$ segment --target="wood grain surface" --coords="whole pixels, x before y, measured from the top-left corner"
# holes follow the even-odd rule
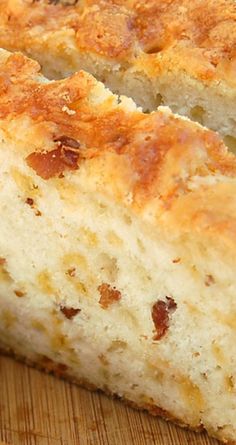
[[[144,413],[131,409],[119,401],[111,399],[100,393],[93,393],[61,380],[28,367],[9,358],[0,356],[0,445],[10,444],[17,445],[147,445],[218,445],[217,441],[210,439],[204,434],[189,432]]]

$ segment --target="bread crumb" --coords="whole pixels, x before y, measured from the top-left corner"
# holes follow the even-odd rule
[[[65,104],[62,108],[62,111],[67,113],[68,115],[72,115],[76,114],[76,111],[74,110],[69,109]]]

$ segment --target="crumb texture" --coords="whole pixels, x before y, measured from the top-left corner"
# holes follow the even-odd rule
[[[90,386],[118,396],[155,414],[174,419],[194,429],[206,429],[209,434],[229,443],[236,439],[236,372],[235,321],[236,161],[217,134],[173,113],[165,106],[150,114],[143,113],[131,99],[113,94],[90,75],[82,71],[64,80],[49,81],[40,74],[38,64],[17,53],[13,54],[0,50],[0,199],[1,205],[0,236],[0,336],[2,349],[11,351],[42,368],[78,382],[89,382]]]

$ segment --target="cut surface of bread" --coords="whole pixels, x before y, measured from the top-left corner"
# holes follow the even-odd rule
[[[229,0],[81,0],[72,5],[70,1],[26,0],[0,0],[0,46],[10,50],[20,50],[39,61],[46,76],[50,78],[61,78],[81,69],[86,70],[110,87],[112,91],[132,97],[145,110],[155,110],[160,104],[170,106],[172,111],[185,115],[221,133],[229,147],[236,151],[236,1]]]
[[[236,441],[236,300],[235,255],[236,233],[236,158],[230,154],[217,134],[174,114],[165,106],[150,114],[143,113],[131,99],[114,95],[90,75],[82,71],[65,80],[49,81],[39,73],[39,65],[20,54],[13,54],[0,50],[0,202],[1,208],[0,231],[0,341],[2,349],[23,357],[27,361],[63,376],[119,396],[137,406],[197,429],[205,428],[209,434],[229,443]]]

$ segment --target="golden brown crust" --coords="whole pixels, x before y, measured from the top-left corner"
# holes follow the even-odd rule
[[[68,368],[64,365],[60,363],[55,363],[50,359],[44,356],[38,356],[36,362],[29,360],[24,357],[14,353],[14,351],[6,349],[0,346],[0,352],[10,357],[13,357],[18,360],[28,365],[37,369],[53,375],[62,379],[69,381],[85,388],[91,391],[97,391],[102,389],[97,388],[94,384],[85,379],[78,379],[70,375]],[[139,410],[143,410],[147,411],[154,416],[162,417],[164,419],[172,422],[181,427],[191,429],[196,432],[204,431],[202,424],[197,427],[191,428],[191,426],[178,419],[170,413],[155,405],[147,404],[139,405],[123,397],[119,397],[115,394],[110,391],[105,386],[101,391],[110,397],[114,397],[118,398],[124,402],[131,407]]]
[[[87,0],[81,1],[72,6],[62,2],[50,2],[46,0],[33,1],[29,0],[0,0],[0,45],[5,48],[22,50],[32,54],[40,47],[40,52],[47,51],[48,42],[53,38],[55,49],[66,56],[68,43],[80,52],[94,53],[105,58],[143,68],[153,77],[161,72],[176,71],[180,70],[201,81],[224,80],[230,85],[235,86],[236,48],[236,3],[232,0],[196,0],[192,1],[186,0]]]

